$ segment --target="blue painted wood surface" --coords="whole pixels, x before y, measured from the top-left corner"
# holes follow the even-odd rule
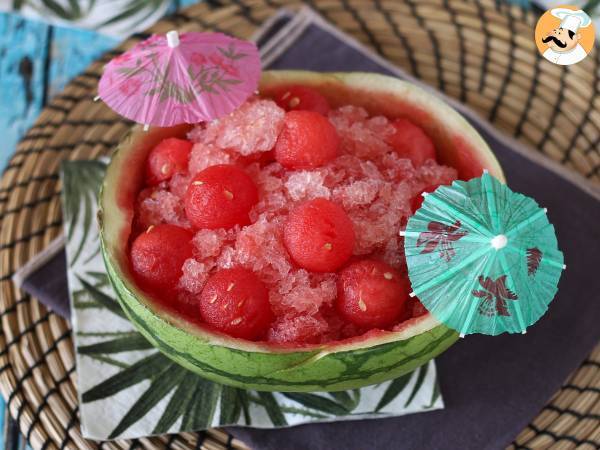
[[[45,81],[44,64],[47,58],[47,48],[45,44],[48,40],[49,26],[38,22],[31,22],[6,14],[0,14],[0,128],[3,137],[0,143],[0,167],[12,153],[18,140],[36,118],[45,100]]]
[[[94,32],[61,27],[55,27],[40,22],[29,20],[11,14],[1,13],[0,18],[0,130],[2,138],[0,142],[0,169],[4,166],[12,154],[19,139],[32,124],[47,101],[54,95],[62,90],[66,83],[105,51],[115,46],[119,41]]]

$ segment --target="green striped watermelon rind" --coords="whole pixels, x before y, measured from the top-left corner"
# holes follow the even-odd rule
[[[444,351],[458,339],[458,334],[440,323],[429,314],[407,321],[401,331],[370,333],[357,339],[290,349],[272,345],[235,339],[188,322],[160,306],[137,287],[129,270],[126,242],[131,228],[133,199],[140,184],[141,170],[145,157],[154,144],[168,136],[183,136],[190,126],[153,128],[146,132],[136,126],[122,142],[112,158],[100,193],[99,224],[103,256],[109,277],[125,313],[144,336],[163,353],[184,367],[213,381],[246,389],[287,392],[348,390],[385,381],[408,373]],[[370,98],[365,98],[365,91],[376,96],[386,95],[386,106],[394,95],[411,102],[424,111],[444,117],[431,133],[456,133],[475,150],[467,157],[499,178],[504,179],[500,167],[486,144],[464,119],[441,101],[408,83],[389,77],[373,74],[320,74],[298,71],[277,71],[263,73],[261,91],[283,84],[306,84],[322,90],[332,104],[336,106],[336,93],[351,98],[353,104],[364,106],[371,110],[380,106]]]
[[[213,381],[247,389],[287,392],[346,390],[377,383],[408,373],[438,355],[456,341],[457,333],[436,322],[429,314],[410,330],[418,333],[411,338],[363,347],[364,342],[337,351],[334,346],[312,347],[306,350],[294,351],[279,349],[268,351],[264,348],[254,351],[235,345],[239,340],[217,337],[194,330],[195,326],[187,323],[165,311],[158,313],[138,300],[138,294],[127,285],[117,271],[106,261],[109,276],[126,314],[139,330],[156,348],[181,365]],[[418,334],[419,329],[428,330]]]

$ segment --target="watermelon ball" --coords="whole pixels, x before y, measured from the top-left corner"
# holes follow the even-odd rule
[[[232,165],[215,165],[207,168],[197,174],[188,187],[185,198],[185,208],[186,216],[195,227],[212,229],[223,228],[229,228],[237,224],[249,224],[248,214],[252,208],[258,201],[258,193],[257,188],[251,178],[240,167]]]
[[[156,185],[163,181],[170,179],[176,173],[187,171],[189,157],[193,144],[192,142],[186,140],[174,138],[168,138],[163,140],[151,150],[146,162],[146,181],[148,185]]]
[[[360,260],[346,267],[339,273],[337,282],[338,292],[336,303],[337,310],[345,319],[358,326],[370,328],[386,328],[397,322],[402,316],[407,306],[409,295],[409,283],[407,279],[399,274],[394,268],[382,262],[374,260]]]
[[[293,85],[282,90],[276,95],[274,99],[278,106],[287,111],[296,110],[303,110],[316,112],[326,116],[330,110],[330,107],[325,97],[316,90],[305,86]]]
[[[436,160],[436,154],[435,147],[432,141],[423,130],[423,129],[406,119],[397,119],[391,123],[396,131],[388,138],[388,143],[401,157],[410,159],[414,167],[418,168],[428,159]]]
[[[280,164],[289,169],[307,169],[319,167],[331,161],[336,157],[340,143],[339,137],[334,127],[326,117],[314,111],[297,110],[286,113],[284,120],[284,125],[275,146],[275,158]]]
[[[168,224],[162,224],[151,226],[134,240],[131,247],[130,257],[133,273],[142,287],[157,290],[162,292],[174,289],[182,275],[182,267],[186,259],[192,258],[193,248],[191,241],[193,237],[193,233],[183,228]]]
[[[420,208],[424,200],[423,193],[430,193],[435,191],[439,185],[432,185],[425,187],[419,194],[411,199],[411,210],[413,214]]]
[[[318,198],[303,203],[291,210],[284,225],[284,243],[292,259],[300,266],[306,269],[317,272],[333,272],[344,264],[352,255],[355,239],[353,225],[347,214],[341,207],[330,201],[322,198]]]
[[[273,319],[273,314],[271,310],[267,288],[252,271],[242,268],[220,269],[208,279],[200,295],[200,314],[205,323],[231,336],[251,340],[257,339],[265,335]]]

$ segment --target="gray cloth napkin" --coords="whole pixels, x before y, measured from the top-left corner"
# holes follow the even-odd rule
[[[65,248],[65,239],[62,235],[50,243],[43,251],[37,254],[17,271],[12,277],[14,284],[39,300],[55,312],[66,319],[70,319],[70,308],[67,275],[67,266]]]
[[[548,215],[555,228],[568,267],[560,281],[559,292],[546,315],[524,335],[470,336],[459,342],[437,359],[447,409],[429,413],[379,420],[305,425],[281,430],[256,430],[231,427],[229,431],[255,449],[276,450],[344,448],[349,450],[369,448],[384,449],[503,449],[530,421],[561,386],[571,371],[578,367],[600,339],[600,278],[598,274],[600,231],[600,195],[578,177],[531,153],[520,144],[500,135],[485,122],[459,105],[454,104],[474,125],[493,149],[505,171],[510,188],[535,198],[549,210]],[[323,71],[371,71],[413,79],[364,49],[358,43],[327,24],[310,12],[305,11],[293,19],[284,14],[274,19],[258,38],[267,66],[274,69],[303,69]],[[66,287],[61,297],[44,293],[46,288],[28,279],[24,287],[34,285],[39,299],[55,308],[67,302]],[[49,272],[37,280],[61,278],[66,286],[65,267],[55,263],[39,270]]]

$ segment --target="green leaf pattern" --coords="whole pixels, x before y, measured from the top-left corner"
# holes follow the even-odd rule
[[[274,393],[247,391],[210,382],[184,369],[151,347],[125,317],[109,284],[98,247],[98,232],[95,217],[97,191],[105,169],[105,163],[96,161],[73,161],[62,165],[63,194],[69,267],[68,276],[77,351],[78,382],[81,404],[81,417],[84,436],[95,439],[126,438],[182,431],[190,431],[231,424],[268,428],[287,426],[316,421],[388,417],[444,407],[438,386],[435,364],[431,362],[412,373],[393,381],[351,391],[327,393]]]

